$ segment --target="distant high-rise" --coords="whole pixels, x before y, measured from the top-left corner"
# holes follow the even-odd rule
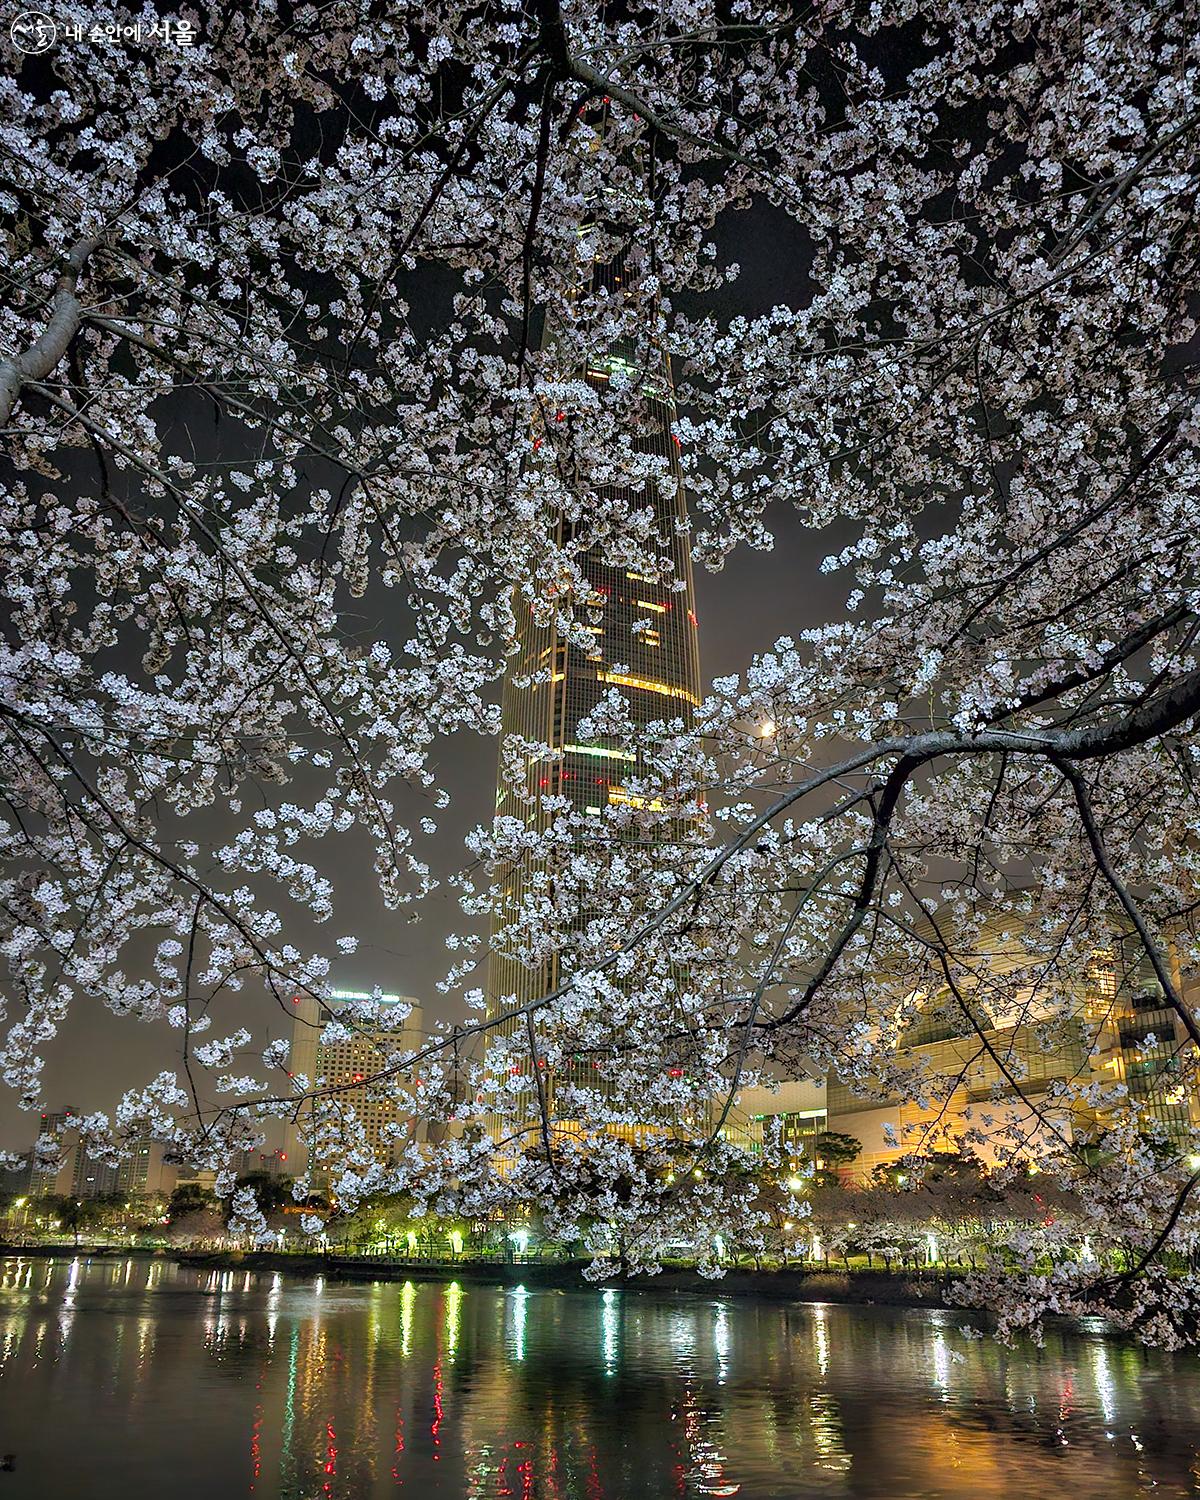
[[[607,564],[595,548],[578,559],[591,591],[587,603],[592,644],[585,650],[527,616],[518,625],[519,650],[511,658],[502,693],[502,732],[547,744],[550,753],[528,765],[526,791],[535,801],[517,799],[500,777],[496,812],[522,818],[531,829],[543,831],[548,819],[536,799],[549,794],[567,798],[579,813],[598,817],[606,806],[638,803],[625,784],[640,774],[639,757],[618,742],[590,739],[584,744],[577,726],[614,687],[621,693],[636,724],[678,717],[688,726],[700,698],[697,620],[669,357],[654,345],[623,341],[601,352],[581,354],[581,375],[601,393],[616,376],[640,389],[636,450],[665,460],[676,485],[669,496],[654,484],[630,483],[624,497],[654,511],[657,526],[646,550],[663,559],[654,577]],[[487,1000],[491,1017],[553,991],[562,981],[557,957],[533,969],[501,951],[492,953]],[[517,909],[540,865],[528,855],[509,869],[503,881],[504,907],[492,929],[498,933]],[[621,259],[595,268],[596,283],[616,288],[624,278]],[[570,523],[564,518],[558,522],[558,544],[570,543]],[[499,1035],[511,1034],[519,1023],[505,1022],[496,1029]],[[536,673],[534,685],[518,685]]]
[[[374,998],[366,992],[334,991],[324,1011],[312,997],[296,997],[290,1068],[294,1072],[334,1090],[337,1113],[346,1119],[346,1143],[352,1142],[351,1111],[376,1159],[385,1165],[396,1156],[416,1125],[399,1107],[395,1091],[388,1079],[376,1084],[369,1081],[386,1067],[391,1055],[416,1049],[421,1037],[421,1004],[415,998],[392,993],[377,996],[384,1008],[405,1004],[411,1008],[399,1027],[371,1027],[353,1023],[347,1036],[323,1042],[322,1034],[326,1026],[348,1002]],[[299,1128],[312,1122],[308,1105],[303,1118],[287,1130],[285,1142],[286,1161],[299,1173],[306,1163],[311,1171],[323,1174],[328,1164],[340,1158],[337,1150],[321,1153],[304,1152],[299,1139]]]
[[[77,1113],[73,1108],[67,1107],[61,1110],[40,1113],[38,1137],[50,1137],[58,1142],[61,1152],[58,1166],[49,1169],[31,1165],[30,1189],[33,1194],[67,1195],[73,1191],[79,1151],[78,1136],[76,1130]]]
[[[128,1155],[123,1158],[116,1169],[115,1191],[130,1196],[169,1196],[177,1182],[177,1168],[165,1160],[164,1145],[148,1138],[143,1138],[129,1143]]]
[[[118,1191],[119,1166],[88,1153],[80,1142],[73,1147],[73,1176],[71,1192],[77,1198],[93,1198],[102,1197]]]
[[[62,1110],[41,1113],[38,1136],[51,1136],[59,1145],[58,1167],[39,1170],[30,1163],[29,1190],[34,1194],[90,1199],[118,1193],[128,1196],[168,1195],[176,1184],[177,1168],[165,1160],[164,1147],[159,1142],[144,1138],[125,1143],[126,1154],[115,1164],[88,1152],[79,1132],[77,1112],[68,1107]]]

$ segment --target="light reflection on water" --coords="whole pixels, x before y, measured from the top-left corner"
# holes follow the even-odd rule
[[[1095,1330],[1050,1336],[1046,1350],[1011,1350],[965,1337],[954,1314],[629,1293],[408,1283],[351,1286],[240,1271],[197,1272],[156,1260],[7,1260],[0,1275],[0,1451],[17,1456],[0,1498],[171,1496],[170,1500],[243,1494],[274,1500],[369,1500],[398,1494],[522,1500],[632,1500],[636,1497],[742,1496],[742,1500],[951,1500],[1070,1493],[1082,1500],[1200,1495],[1200,1361],[1190,1356],[1148,1356]]]

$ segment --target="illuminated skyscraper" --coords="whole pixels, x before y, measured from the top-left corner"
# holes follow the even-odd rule
[[[581,353],[582,375],[600,393],[616,377],[641,389],[635,444],[637,451],[663,458],[676,484],[668,496],[660,486],[635,481],[619,497],[655,512],[655,533],[646,549],[664,560],[658,579],[606,564],[594,548],[579,560],[591,591],[588,601],[591,648],[583,649],[527,616],[519,625],[519,651],[511,658],[502,699],[502,732],[549,745],[549,755],[529,763],[526,790],[534,802],[519,800],[500,778],[496,812],[522,818],[530,828],[542,831],[549,820],[536,799],[548,795],[563,796],[584,816],[599,816],[606,806],[637,801],[625,783],[639,775],[638,756],[616,741],[582,741],[578,725],[614,687],[623,695],[635,724],[680,717],[687,727],[700,700],[697,619],[669,357],[655,347],[651,356],[630,341],[620,343],[599,354]],[[562,980],[557,957],[531,969],[512,957],[493,952],[489,975],[489,1015],[496,1016],[513,1003],[522,1005],[554,990]],[[518,907],[539,867],[528,855],[508,871],[503,881],[505,907],[493,929],[499,931]],[[598,285],[619,286],[623,267],[620,259],[594,271]],[[558,523],[558,544],[570,542],[570,523],[564,518]],[[497,1030],[500,1035],[511,1033],[518,1023],[504,1022]],[[536,672],[541,678],[531,686],[518,685]]]
[[[339,1007],[350,1001],[372,999],[366,992],[334,991],[324,1014],[311,996],[296,997],[291,1060],[291,1070],[338,1092],[333,1097],[337,1115],[358,1123],[373,1154],[381,1164],[387,1164],[399,1154],[416,1125],[407,1112],[402,1113],[397,1092],[390,1080],[370,1081],[388,1066],[390,1056],[415,1050],[421,1037],[421,1004],[415,998],[386,993],[377,997],[385,1009],[402,1004],[411,1007],[399,1026],[365,1027],[359,1022],[345,1028],[345,1035],[332,1035],[328,1041],[321,1039],[332,1013],[335,1022]],[[300,1145],[299,1123],[288,1128],[285,1143],[286,1160],[299,1172],[306,1156]],[[309,1169],[323,1176],[330,1160],[338,1160],[335,1140],[324,1156],[314,1153],[308,1156]],[[355,1134],[347,1127],[346,1139],[352,1142]]]

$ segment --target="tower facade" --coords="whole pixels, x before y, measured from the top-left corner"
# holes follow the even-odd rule
[[[635,724],[679,717],[688,728],[701,694],[696,607],[670,363],[662,349],[628,340],[592,354],[581,350],[579,373],[601,396],[614,379],[637,390],[634,449],[664,461],[674,487],[633,480],[617,497],[654,513],[655,526],[645,548],[662,559],[661,575],[651,576],[606,563],[597,548],[577,559],[588,584],[587,627],[592,643],[583,649],[554,626],[539,626],[528,613],[518,621],[518,650],[510,660],[502,696],[502,733],[545,744],[549,752],[528,764],[524,800],[499,777],[496,813],[521,818],[530,829],[543,832],[549,820],[539,798],[558,795],[585,817],[599,817],[607,806],[641,804],[626,784],[643,774],[639,755],[617,741],[584,739],[577,726],[614,687],[621,695]],[[490,1019],[552,992],[565,979],[557,956],[531,968],[504,951],[502,936],[490,956],[487,1009]],[[492,927],[496,939],[545,871],[539,860],[527,853],[501,876],[502,907]],[[619,287],[624,273],[620,257],[592,272],[599,286]],[[556,540],[561,547],[571,542],[570,521],[560,517]],[[496,1036],[525,1030],[523,1020],[499,1023]]]
[[[415,1128],[415,1120],[401,1105],[400,1096],[386,1078],[374,1083],[370,1080],[388,1066],[392,1056],[417,1049],[422,1033],[422,1009],[415,997],[334,990],[324,1012],[311,996],[296,996],[290,1066],[293,1071],[336,1091],[332,1104],[334,1137],[338,1115],[360,1126],[368,1147],[379,1164],[387,1165],[398,1155]],[[398,1025],[365,1026],[357,1022],[323,1038],[331,1014],[336,1021],[338,1010],[350,1002],[377,998],[386,1013],[392,1006],[409,1008]],[[330,1143],[329,1153],[303,1152],[297,1121],[286,1130],[285,1156],[300,1171],[306,1158],[310,1170],[323,1180],[332,1162],[338,1159],[336,1139]],[[347,1128],[347,1140],[354,1140],[358,1133]]]
[[[31,1162],[30,1192],[36,1195],[67,1195],[74,1191],[76,1168],[80,1152],[76,1122],[78,1118],[77,1112],[70,1106],[58,1111],[41,1113],[39,1135],[54,1138],[63,1147],[59,1166],[52,1168],[40,1168]]]

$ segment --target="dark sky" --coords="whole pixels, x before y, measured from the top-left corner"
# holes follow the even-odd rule
[[[777,543],[772,553],[737,551],[720,574],[696,574],[703,678],[744,671],[754,653],[769,648],[777,638],[842,615],[846,581],[819,573],[819,564],[846,539],[804,530],[791,509],[775,505],[769,518]],[[452,891],[442,890],[424,905],[419,923],[383,909],[374,884],[370,854],[350,839],[339,839],[313,851],[318,866],[335,880],[334,936],[353,931],[361,938],[358,953],[335,968],[334,981],[343,988],[382,988],[421,997],[427,1022],[452,1017],[456,1004],[434,988],[447,966],[446,934],[463,926]],[[115,1017],[97,1002],[80,999],[63,1035],[47,1048],[44,1096],[51,1110],[70,1105],[79,1110],[112,1109],[124,1089],[142,1083],[159,1070],[177,1066],[176,1037],[163,1023],[147,1025]],[[766,208],[739,215],[719,227],[722,259],[739,261],[744,272],[732,288],[722,292],[720,311],[754,314],[778,302],[798,303],[808,292],[802,252],[785,216]],[[472,826],[489,818],[494,804],[496,741],[460,736],[446,743],[437,781],[451,790],[454,805],[439,816],[438,873],[448,873],[464,863],[463,837]],[[282,1018],[257,986],[214,1007],[212,1037],[245,1023],[262,1041],[285,1030]],[[37,1133],[36,1120],[18,1112],[13,1095],[0,1090],[0,1148],[25,1149]],[[397,622],[386,617],[389,595],[366,600],[361,633],[394,640]],[[189,836],[205,836],[189,826]]]

